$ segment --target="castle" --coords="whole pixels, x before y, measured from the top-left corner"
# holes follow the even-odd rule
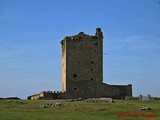
[[[60,94],[62,98],[90,98],[105,97],[109,97],[114,98],[123,99],[127,96],[132,96],[132,86],[131,84],[125,85],[111,85],[104,83],[103,82],[103,34],[100,28],[97,28],[96,31],[95,35],[88,35],[83,33],[85,32],[80,32],[80,33],[74,36],[66,37],[61,41],[62,49],[62,89],[61,94]],[[32,99],[38,99],[41,97],[37,97],[41,94],[37,94],[29,97]],[[50,95],[54,100],[54,93]],[[42,97],[40,98],[44,98],[46,97]],[[44,93],[46,92],[41,92]]]

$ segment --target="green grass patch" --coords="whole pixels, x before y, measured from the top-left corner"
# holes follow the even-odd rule
[[[115,103],[98,102],[94,103],[92,102],[82,101],[66,102],[62,100],[38,100],[30,101],[26,100],[22,101],[12,100],[0,100],[0,120],[124,120],[128,119],[135,120],[150,120],[148,119],[155,120],[160,120],[160,101],[156,100],[150,101],[127,100],[115,100]],[[41,106],[45,104],[56,103],[54,102],[59,102],[63,105],[61,106],[57,106],[53,107],[49,105],[47,108],[42,108]],[[144,111],[143,111],[139,109],[143,106],[148,106],[152,108],[152,110]],[[138,115],[137,117],[135,116]],[[155,115],[157,116],[152,116]]]

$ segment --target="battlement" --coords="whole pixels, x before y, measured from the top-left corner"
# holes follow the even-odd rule
[[[56,99],[63,99],[64,97],[63,98],[64,94],[64,93],[61,92],[63,91],[43,91],[38,94],[35,94],[28,97],[29,100],[43,100]]]

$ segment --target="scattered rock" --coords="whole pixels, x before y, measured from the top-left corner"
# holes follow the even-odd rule
[[[113,98],[99,98],[99,100],[104,101],[110,103],[114,103],[114,102]]]
[[[75,99],[69,99],[65,101],[71,102],[75,101],[73,100]]]
[[[85,101],[89,102],[98,102],[98,98],[90,98]]]
[[[49,104],[43,104],[45,105],[41,105],[40,108],[48,108],[49,106]]]
[[[109,103],[114,103],[114,102],[113,98],[90,98],[85,101],[90,102],[96,102],[103,101]]]
[[[82,98],[79,98],[75,99],[68,99],[64,101],[70,102],[77,101],[81,101],[85,99]]]
[[[141,110],[152,110],[150,107],[144,106],[141,108],[139,109]]]
[[[82,98],[77,98],[79,99],[75,99],[75,101],[82,101],[84,99]]]
[[[49,103],[51,104],[48,103],[40,106],[40,108],[47,108],[52,107],[61,106],[63,105],[59,102],[54,102],[56,103]]]
[[[58,106],[62,106],[63,105],[59,102],[54,102],[56,103],[52,103],[51,106],[54,107]]]

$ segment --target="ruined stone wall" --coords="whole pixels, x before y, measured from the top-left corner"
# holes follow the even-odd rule
[[[54,92],[50,91],[43,91],[38,94],[33,95],[28,97],[29,100],[47,100],[60,99],[64,99],[65,98],[63,93],[60,91],[52,91]]]
[[[97,28],[96,31],[95,35],[88,35],[81,32],[77,35],[68,37],[68,36],[61,41],[62,47],[62,91],[65,92],[66,98],[76,98],[81,97],[85,98],[96,97],[106,97],[121,98],[125,98],[125,96],[132,96],[132,86],[124,85],[119,85],[121,86],[115,85],[109,85],[102,82],[103,80],[103,33],[102,33],[100,28]]]
[[[103,87],[102,91],[104,88],[104,92],[101,93],[105,93],[103,94],[109,97],[120,99],[125,99],[126,96],[132,96],[132,85],[131,84],[127,85],[110,85],[103,83]]]
[[[67,94],[66,98],[80,98],[78,97],[85,98],[94,98],[105,97],[109,97],[119,99],[123,99],[127,96],[132,96],[132,86],[130,85],[110,85],[97,81],[79,81],[75,82],[76,81],[72,82],[68,83],[70,84],[68,85],[73,86],[75,87],[76,85],[76,90],[73,90],[72,87],[69,88],[67,92],[71,94]]]
[[[44,91],[38,94],[33,95],[28,97],[28,99],[34,100],[41,99],[53,99],[74,98],[88,98],[105,97],[118,98],[123,99],[127,96],[132,96],[132,86],[131,84],[127,85],[109,85],[105,83],[103,83],[103,34],[100,28],[97,28],[96,31],[95,35],[88,35],[81,32],[78,34],[74,36],[66,37],[61,41],[62,49],[62,92],[55,92],[47,91],[49,92]]]

